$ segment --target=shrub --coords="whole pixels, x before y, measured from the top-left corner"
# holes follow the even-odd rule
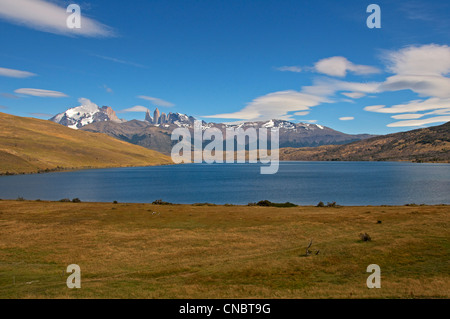
[[[59,200],[59,202],[70,202],[70,199],[66,198]]]
[[[320,207],[325,207],[325,204],[321,201],[315,206]]]
[[[78,198],[75,198],[71,201],[74,203],[79,203],[82,201]]]
[[[113,201],[113,204],[118,204],[118,201],[114,200],[116,201]]]
[[[362,241],[371,241],[371,238],[369,234],[366,233],[362,234],[364,233],[360,233],[359,236]]]
[[[331,202],[333,203],[328,202],[327,205],[327,207],[336,207],[336,202]]]
[[[272,206],[272,203],[270,201],[266,200],[261,200],[263,201],[260,201],[255,205],[259,206],[263,206],[267,207]]]
[[[155,201],[151,203],[154,205],[172,205],[172,203],[162,201],[162,199],[157,199],[159,200],[155,200]]]
[[[248,206],[252,206],[256,205],[256,206],[269,207],[296,207],[298,206],[294,204],[289,202],[281,203],[274,203],[267,200],[262,200],[255,204],[256,203],[251,203],[253,204]]]
[[[20,201],[24,201],[25,199],[21,196],[20,196],[15,200]]]

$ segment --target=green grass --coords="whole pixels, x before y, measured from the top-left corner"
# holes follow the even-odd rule
[[[24,201],[0,201],[0,298],[449,298],[450,284],[449,249],[449,206],[353,207],[296,207],[286,208],[251,206],[213,206],[92,203],[72,203]],[[82,288],[70,290],[65,285],[68,274],[62,273],[72,262],[81,266]],[[367,266],[374,263],[381,266],[382,289],[370,289],[366,288]],[[311,251],[320,250],[319,254],[305,257],[305,249],[312,238]],[[360,232],[367,232],[372,239],[369,243],[359,240]]]

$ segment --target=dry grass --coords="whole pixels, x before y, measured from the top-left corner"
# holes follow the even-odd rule
[[[449,206],[389,207],[353,207],[331,208],[305,207],[286,208],[231,206],[211,206],[87,203],[34,202],[26,201],[0,201],[0,298],[449,298],[450,278],[449,255]],[[82,288],[70,290],[64,285],[68,275],[62,272],[72,262],[80,265],[82,272]],[[366,267],[374,263],[381,266],[382,289],[368,289]],[[320,249],[320,255],[303,256],[310,239],[314,239],[311,250]],[[369,242],[361,242],[359,236],[360,232],[367,232],[373,239]]]
[[[49,121],[21,117],[0,113],[0,174],[13,173],[35,173],[41,171],[90,168],[160,165],[172,163],[170,157],[151,150],[115,139],[104,134],[87,132],[71,129]]]

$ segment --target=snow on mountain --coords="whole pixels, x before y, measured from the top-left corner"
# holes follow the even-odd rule
[[[84,98],[80,98],[79,101],[81,105],[77,107],[71,108],[62,113],[58,114],[50,119],[52,121],[68,127],[74,129],[78,129],[89,124],[102,121],[110,121],[118,123],[124,122],[118,118],[116,114],[111,107],[106,106],[100,107],[94,103],[89,100]]]

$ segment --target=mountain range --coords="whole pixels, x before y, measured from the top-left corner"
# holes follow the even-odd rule
[[[127,142],[158,151],[169,155],[173,144],[170,138],[173,129],[183,126],[193,131],[195,118],[181,113],[161,113],[156,107],[152,117],[148,109],[143,121],[135,120],[127,121],[118,119],[114,111],[108,106],[99,107],[95,105],[74,107],[49,119],[52,121],[76,129],[92,132],[103,133]],[[209,123],[202,121],[202,128],[217,128],[224,133],[227,128],[239,127],[246,129],[250,127],[257,128],[279,128],[280,136],[280,147],[311,147],[323,145],[338,145],[373,137],[373,135],[365,134],[354,135],[343,133],[322,125],[306,123],[295,123],[283,120],[271,120],[267,121],[247,122],[239,124]]]
[[[364,134],[352,135],[337,131],[322,125],[306,123],[295,123],[284,120],[269,120],[267,121],[248,122],[237,124],[215,123],[207,123],[202,120],[202,129],[216,128],[225,133],[226,128],[279,128],[280,144],[280,160],[332,161],[339,160],[348,161],[385,161],[446,162],[450,161],[450,123],[438,126],[379,136]],[[193,131],[195,118],[182,113],[161,113],[157,108],[153,113],[153,117],[148,109],[143,120],[135,120],[127,121],[118,119],[115,113],[110,107],[84,106],[71,109],[57,115],[50,120],[72,128],[95,133],[103,133],[120,140],[166,154],[170,154],[172,147],[176,142],[171,140],[171,134],[174,128],[183,127]]]

